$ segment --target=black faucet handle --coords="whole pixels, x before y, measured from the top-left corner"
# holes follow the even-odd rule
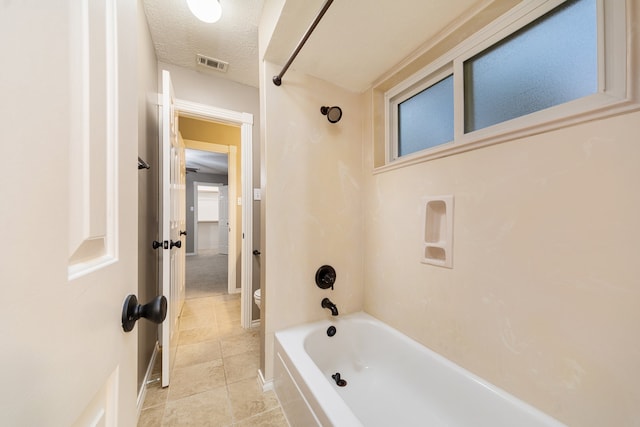
[[[315,281],[318,287],[322,289],[326,289],[331,288],[333,291],[333,286],[336,280],[336,272],[334,268],[328,265],[322,265],[317,271],[315,277]]]

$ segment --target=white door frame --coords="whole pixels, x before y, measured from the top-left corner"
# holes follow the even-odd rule
[[[252,266],[253,218],[253,199],[252,148],[253,144],[252,140],[253,114],[229,110],[182,100],[175,100],[175,107],[181,115],[192,118],[217,121],[241,127],[241,179],[242,185],[241,194],[242,216],[241,273],[241,327],[246,328],[251,327],[252,298]],[[232,199],[229,203],[236,203]]]

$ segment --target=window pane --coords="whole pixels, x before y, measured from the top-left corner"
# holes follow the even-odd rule
[[[398,105],[398,156],[403,156],[421,150],[445,143],[453,140],[453,76],[449,76],[403,102]]]
[[[497,44],[468,60],[464,63],[465,111],[465,132],[469,132],[583,97],[597,92],[597,21],[596,0],[570,0]]]

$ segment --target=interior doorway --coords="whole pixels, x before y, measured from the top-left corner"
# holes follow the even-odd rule
[[[208,150],[185,149],[186,181],[185,191],[187,236],[186,247],[187,256],[186,265],[186,297],[189,298],[240,292],[236,277],[236,261],[232,258],[237,252],[237,245],[229,244],[230,241],[238,242],[237,221],[232,221],[230,217],[236,215],[229,203],[229,194],[236,193],[236,159],[229,146],[222,146],[218,144],[207,144]],[[181,133],[194,138],[193,123],[181,119],[182,125]],[[186,139],[184,144],[190,146],[195,145],[194,141]]]
[[[228,185],[224,182],[213,183],[199,180],[204,179],[215,180],[217,179],[192,171],[198,180],[187,186],[187,210],[193,213],[191,220],[192,238],[187,240],[192,251],[187,253],[186,266],[186,299],[198,298],[228,294],[232,285],[235,289],[235,283],[230,283],[229,277],[229,256],[228,243],[229,239],[228,204],[225,200],[228,196]],[[194,165],[187,162],[187,168],[192,170]]]
[[[247,113],[236,112],[205,105],[176,100],[176,107],[181,117],[180,126],[182,132],[182,125],[188,119],[217,123],[234,127],[239,131],[240,139],[238,146],[227,146],[230,164],[237,164],[237,168],[229,167],[229,211],[230,223],[237,219],[237,225],[233,226],[231,236],[238,236],[229,240],[229,265],[236,261],[236,269],[229,269],[230,275],[237,271],[238,280],[234,277],[228,281],[240,284],[234,290],[241,293],[241,326],[247,328],[252,327],[252,290],[253,274],[252,270],[253,214],[252,204],[253,200],[252,151],[252,138],[253,116]],[[184,136],[186,148],[202,149],[203,145]],[[212,146],[221,145],[219,141],[204,145],[210,150]],[[231,183],[236,183],[235,189]],[[238,174],[232,177],[232,173]],[[235,253],[237,257],[231,255]]]
[[[240,143],[240,133],[238,129],[211,122],[181,117],[180,131],[185,143],[186,165],[187,171],[186,188],[187,231],[191,237],[187,242],[187,254],[198,254],[202,248],[212,249],[212,244],[205,244],[207,240],[216,240],[216,247],[221,240],[224,244],[222,251],[228,255],[228,280],[227,293],[241,293],[241,278],[239,274],[241,253],[242,236],[240,213],[238,206],[229,200],[236,200],[241,181],[241,173],[237,147]],[[209,213],[205,213],[209,218],[198,218],[198,186],[202,187],[201,196],[208,196],[209,201],[224,205],[224,210],[217,206],[214,220]],[[211,191],[206,190],[206,184],[210,184]],[[221,214],[224,224],[219,224]],[[217,236],[211,236],[215,229]],[[222,143],[214,143],[209,141],[218,141]]]

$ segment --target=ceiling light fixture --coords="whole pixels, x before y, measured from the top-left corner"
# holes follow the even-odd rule
[[[207,23],[215,23],[221,18],[222,14],[222,9],[219,0],[186,0],[188,6],[191,12],[200,20]]]

